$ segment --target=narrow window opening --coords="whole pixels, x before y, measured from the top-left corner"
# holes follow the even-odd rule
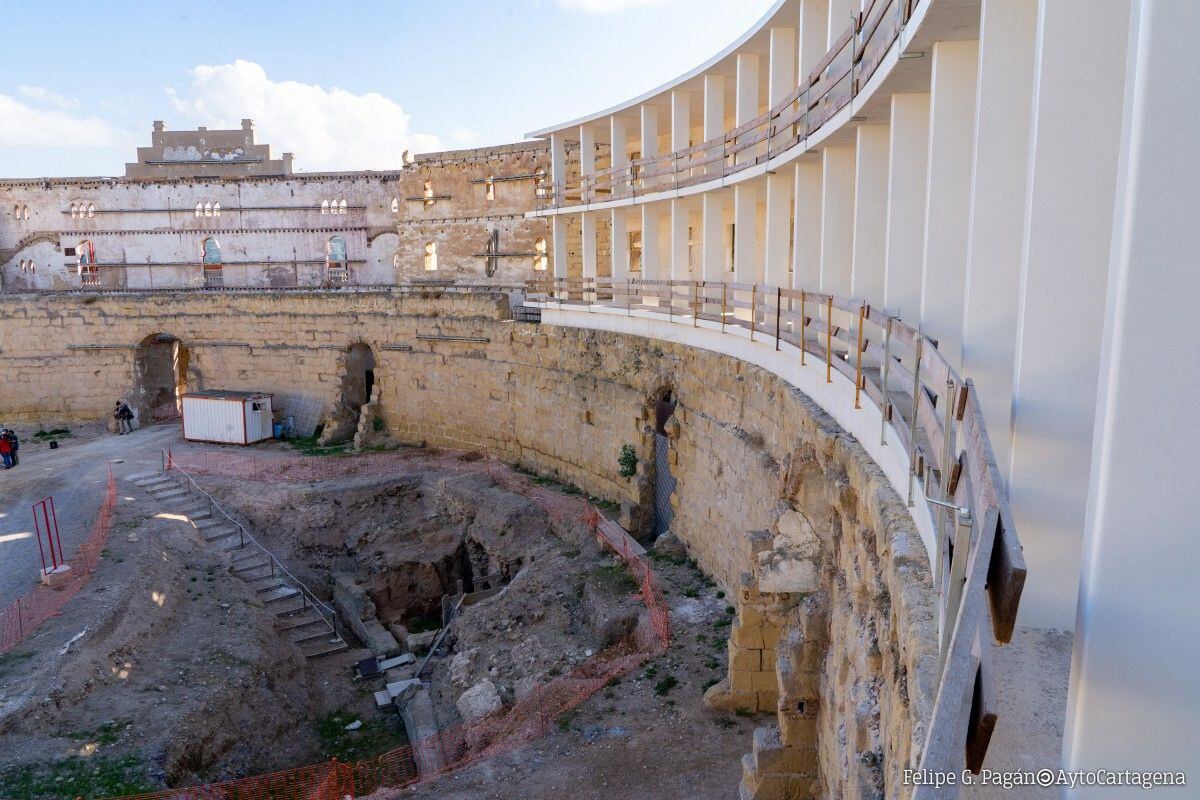
[[[430,242],[425,245],[424,266],[425,271],[430,272],[438,270],[437,251],[437,246],[436,242]]]

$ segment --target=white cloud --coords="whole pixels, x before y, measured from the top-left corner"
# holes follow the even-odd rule
[[[191,70],[192,83],[183,93],[169,86],[166,90],[176,110],[187,116],[187,124],[177,124],[178,129],[202,124],[212,128],[238,128],[242,118],[254,119],[257,141],[271,144],[273,153],[294,152],[298,169],[317,170],[385,169],[401,167],[403,151],[423,152],[441,149],[441,143],[435,135],[410,132],[410,117],[397,102],[377,93],[354,94],[345,90],[291,81],[273,81],[259,64],[239,59],[231,64],[198,66]]]
[[[634,8],[660,5],[671,0],[556,0],[557,4],[562,8],[569,11],[579,11],[596,14],[607,14],[619,12]]]
[[[69,110],[79,108],[80,104],[76,98],[60,95],[40,86],[34,86],[20,85],[17,90],[21,95],[38,104],[51,106],[60,110]]]
[[[39,87],[20,87],[19,91],[26,97],[34,100],[36,104],[30,104],[9,95],[0,94],[0,147],[95,149],[118,147],[133,147],[130,134],[95,116],[69,113],[70,106],[64,107],[63,103],[73,102]]]

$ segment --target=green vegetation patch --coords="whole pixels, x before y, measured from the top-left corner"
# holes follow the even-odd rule
[[[621,565],[617,564],[609,564],[597,568],[591,571],[590,575],[595,584],[616,593],[634,592],[638,587],[637,581],[632,574]]]
[[[399,716],[379,717],[364,719],[356,714],[344,710],[333,712],[321,718],[315,726],[324,756],[342,761],[354,761],[378,755],[404,745],[408,743]],[[357,720],[361,720],[363,724],[355,730],[346,730],[347,725],[353,724]]]
[[[11,651],[0,656],[0,678],[15,670],[21,664],[32,657],[33,653],[29,651]]]
[[[319,434],[315,433],[311,436],[294,438],[288,441],[292,447],[304,455],[313,456],[332,456],[348,454],[350,443],[342,443],[334,445],[322,446],[318,444]]]
[[[42,441],[60,438],[67,438],[73,435],[69,428],[56,428],[49,431],[43,430],[39,430],[33,434],[33,438]]]
[[[58,761],[32,765],[0,768],[0,795],[11,800],[41,800],[45,798],[96,798],[136,794],[153,791],[160,788],[152,784],[147,776],[146,765],[136,755],[118,758],[92,757],[71,757]]]

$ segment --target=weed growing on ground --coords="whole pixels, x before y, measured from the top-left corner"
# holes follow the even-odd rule
[[[702,693],[707,691],[710,688],[720,682],[720,680],[716,678],[713,678],[706,681],[702,684],[701,689]]]
[[[0,795],[13,800],[41,800],[45,798],[93,798],[149,792],[157,788],[149,782],[145,766],[137,756],[129,756],[117,759],[100,756],[72,757],[53,762],[0,769]]]
[[[577,713],[577,710],[570,710],[561,715],[556,722],[559,729],[565,732],[569,729]]]
[[[669,693],[672,689],[678,685],[678,680],[673,676],[667,675],[656,683],[654,687],[654,693],[659,696],[663,696]]]
[[[615,593],[632,592],[638,588],[637,580],[622,565],[614,564],[608,564],[592,570],[590,575],[596,584],[604,587]]]
[[[718,717],[713,721],[718,727],[727,730],[736,726],[736,722],[726,717]]]
[[[42,441],[59,438],[67,438],[72,436],[72,431],[68,428],[56,428],[49,431],[41,429],[33,434],[33,438]]]
[[[33,653],[29,651],[11,652],[0,656],[0,677],[6,675],[16,667],[33,656]]]
[[[334,445],[322,446],[317,443],[318,436],[316,434],[306,437],[297,437],[289,440],[290,445],[302,454],[310,456],[330,456],[347,454],[349,443],[343,443]]]
[[[353,761],[377,755],[401,746],[408,742],[398,717],[376,717],[363,720],[359,715],[342,710],[333,712],[321,718],[316,725],[316,731],[321,743],[322,752],[327,757],[345,761]],[[360,719],[363,725],[355,730],[346,730],[346,726]]]

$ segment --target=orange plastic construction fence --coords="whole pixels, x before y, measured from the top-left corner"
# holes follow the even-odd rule
[[[61,612],[62,608],[86,585],[98,562],[109,532],[116,501],[115,485],[110,466],[104,496],[91,532],[68,562],[71,569],[52,584],[42,583],[12,602],[0,614],[0,654],[8,652],[29,636],[47,620]]]
[[[226,782],[127,796],[141,800],[332,800],[369,795],[382,787],[397,788],[437,777],[520,746],[544,735],[560,716],[576,708],[615,679],[631,673],[647,659],[666,650],[670,642],[669,608],[649,563],[639,547],[621,527],[603,517],[586,500],[535,484],[492,459],[465,463],[460,454],[446,453],[447,462],[484,470],[500,485],[531,498],[557,522],[580,521],[629,568],[640,584],[639,595],[649,612],[633,633],[567,672],[540,686],[513,705],[479,719],[457,725],[410,744],[355,763],[330,762]],[[370,456],[338,458],[267,458],[217,453],[187,453],[167,457],[167,467],[270,481],[309,481],[349,475],[396,474],[408,458],[402,454],[375,454]]]

